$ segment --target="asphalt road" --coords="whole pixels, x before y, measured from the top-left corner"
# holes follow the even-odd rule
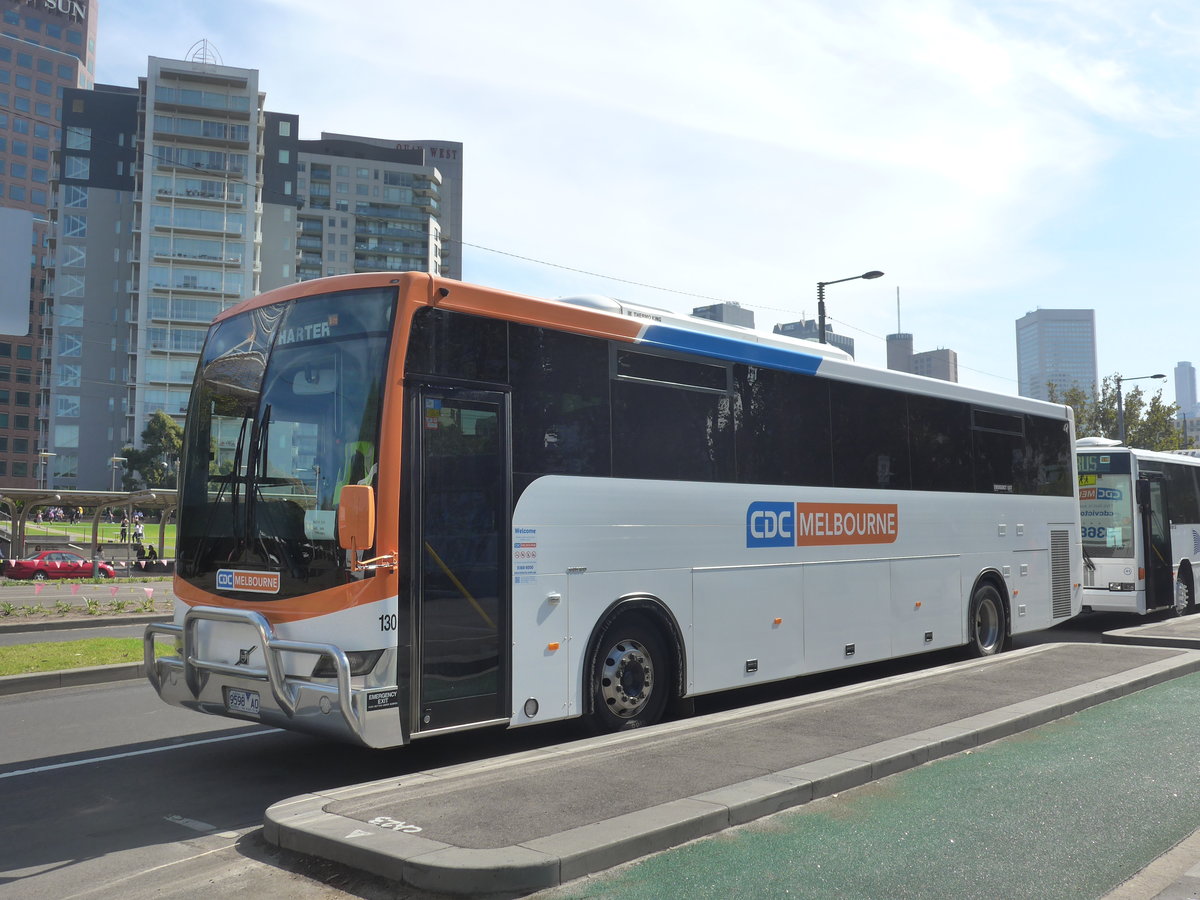
[[[264,900],[356,897],[369,899],[398,896],[392,886],[356,872],[283,852],[264,844],[260,834],[263,810],[273,802],[309,792],[570,741],[579,733],[573,723],[526,729],[444,736],[392,751],[370,751],[192,713],[163,705],[146,683],[138,681],[0,697],[0,789],[5,799],[0,824],[0,899],[59,900],[96,897],[163,898],[219,897],[245,890]],[[699,714],[941,664],[955,657],[947,653],[930,655],[708,698],[696,704]],[[1102,631],[1130,624],[1128,618],[1094,615],[1018,641],[1020,646],[1049,641],[1098,640]]]

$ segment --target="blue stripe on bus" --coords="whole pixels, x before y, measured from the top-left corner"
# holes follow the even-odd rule
[[[728,337],[661,325],[648,325],[637,343],[684,352],[754,365],[758,365],[812,375],[819,369],[823,358],[798,351]]]

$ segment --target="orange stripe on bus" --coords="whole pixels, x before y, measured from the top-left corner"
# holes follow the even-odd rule
[[[301,621],[373,603],[394,595],[394,591],[388,592],[385,578],[373,578],[299,597],[265,601],[235,601],[228,596],[206,592],[184,581],[177,576],[174,580],[174,590],[177,597],[188,606],[206,606],[217,605],[258,612],[274,624]]]

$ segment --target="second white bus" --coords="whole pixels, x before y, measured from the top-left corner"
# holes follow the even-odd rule
[[[1182,614],[1196,611],[1195,571],[1200,564],[1200,459],[1184,453],[1147,451],[1128,447],[1112,439],[1090,437],[1077,440],[1080,506],[1085,563],[1083,604],[1085,609],[1143,614],[1173,607]]]

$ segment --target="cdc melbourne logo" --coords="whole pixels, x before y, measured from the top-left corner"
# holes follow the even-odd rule
[[[233,570],[221,569],[217,571],[216,586],[217,590],[235,590],[235,575]]]
[[[755,502],[750,504],[747,510],[746,527],[746,546],[750,548],[759,547],[794,547],[796,542],[795,533],[795,504],[788,502]]]

